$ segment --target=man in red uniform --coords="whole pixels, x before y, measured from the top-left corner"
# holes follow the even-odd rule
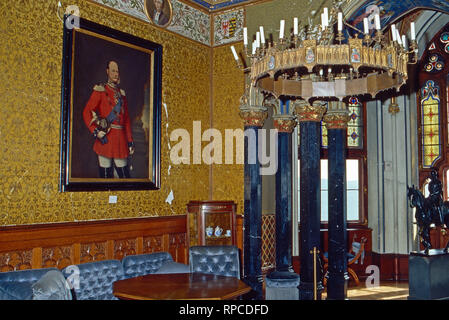
[[[127,160],[129,155],[134,154],[134,146],[131,129],[127,102],[124,90],[119,88],[120,78],[118,64],[114,61],[109,61],[106,70],[108,81],[106,84],[99,84],[94,86],[93,91],[83,111],[83,118],[86,125],[95,138],[93,149],[98,156],[99,168],[99,173],[101,178],[113,178],[114,165],[119,178],[129,178],[130,176]]]

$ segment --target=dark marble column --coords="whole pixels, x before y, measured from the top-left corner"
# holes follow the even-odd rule
[[[325,123],[328,130],[328,210],[329,214],[328,219],[328,268],[327,299],[332,300],[344,300],[347,296],[347,283],[349,278],[347,272],[347,239],[346,216],[346,162],[345,151],[347,136],[346,129],[349,118],[348,111],[344,102],[329,102],[328,110],[324,118]]]
[[[258,142],[259,138],[258,131],[262,126],[267,116],[267,109],[254,107],[242,108],[240,114],[245,123],[245,136],[249,137],[245,142],[244,147],[245,151],[244,174],[244,220],[243,225],[244,229],[243,240],[243,281],[249,285],[253,290],[254,295],[250,297],[258,300],[263,299],[263,284],[261,254],[262,241],[261,240],[262,209],[260,163],[258,157]]]
[[[276,214],[275,218],[276,224],[276,269],[266,277],[275,280],[289,279],[294,280],[299,278],[299,275],[293,272],[292,263],[292,132],[296,124],[295,116],[291,115],[273,115],[275,129],[278,129],[278,169],[276,173]]]
[[[300,257],[300,273],[299,300],[306,300],[321,299],[321,293],[323,289],[321,278],[321,272],[319,260],[319,256],[316,257],[316,264],[314,264],[314,258],[313,249],[320,250],[320,218],[321,214],[320,189],[320,140],[321,136],[320,129],[320,122],[327,108],[318,104],[311,106],[306,103],[298,103],[295,108],[295,113],[297,114],[300,125],[300,179],[299,183],[300,187],[300,239],[299,243]]]

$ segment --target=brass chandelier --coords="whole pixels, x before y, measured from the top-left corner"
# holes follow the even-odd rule
[[[394,88],[398,91],[408,78],[407,64],[416,64],[418,50],[415,34],[414,22],[411,23],[409,46],[405,35],[400,35],[394,24],[391,25],[390,36],[382,34],[379,15],[375,15],[375,36],[369,35],[368,19],[364,17],[364,32],[344,21],[340,2],[334,1],[332,9],[324,8],[321,18],[321,25],[314,26],[309,18],[309,24],[299,32],[297,17],[293,22],[293,33],[288,37],[284,36],[285,21],[281,20],[278,42],[266,43],[263,27],[257,33],[250,52],[248,44],[247,31],[244,27],[244,52],[250,63],[246,69],[241,62],[233,45],[231,49],[239,68],[249,73],[246,91],[243,97],[242,106],[261,105],[258,92],[278,98],[282,96],[304,100],[310,103],[314,100],[326,101],[337,100],[342,101],[347,97],[370,94],[372,98],[379,92]],[[353,30],[353,36],[344,37],[344,26]]]

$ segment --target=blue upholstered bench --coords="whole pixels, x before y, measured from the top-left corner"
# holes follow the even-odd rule
[[[92,300],[117,300],[113,293],[113,283],[118,280],[154,273],[186,273],[190,272],[189,265],[175,262],[169,252],[157,252],[155,253],[125,256],[122,261],[116,260],[107,260],[84,263],[76,265],[71,265],[60,271],[56,268],[33,269],[20,271],[0,272],[0,300],[63,299]]]
[[[184,264],[180,263],[174,262],[172,257],[170,253],[166,252],[156,252],[156,253],[133,255],[127,256],[123,258],[122,263],[124,270],[124,278],[130,278],[140,276],[147,274],[156,273],[190,273],[189,265]]]
[[[62,271],[66,278],[70,278],[75,294],[77,300],[118,300],[113,294],[113,283],[124,278],[123,266],[119,260],[105,260],[100,261],[84,263],[73,266],[69,266],[63,269]]]
[[[30,300],[34,299],[39,300],[47,299],[52,300],[70,300],[72,297],[69,287],[65,284],[65,279],[61,272],[56,268],[44,268],[40,269],[33,269],[16,271],[4,272],[0,273],[0,300]]]

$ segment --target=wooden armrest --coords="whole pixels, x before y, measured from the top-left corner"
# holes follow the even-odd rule
[[[353,263],[359,259],[364,251],[365,251],[364,246],[367,241],[366,237],[362,237],[361,241],[361,245],[359,250],[357,254],[349,261],[348,261],[347,265],[349,265]],[[352,247],[351,250],[352,252]]]

